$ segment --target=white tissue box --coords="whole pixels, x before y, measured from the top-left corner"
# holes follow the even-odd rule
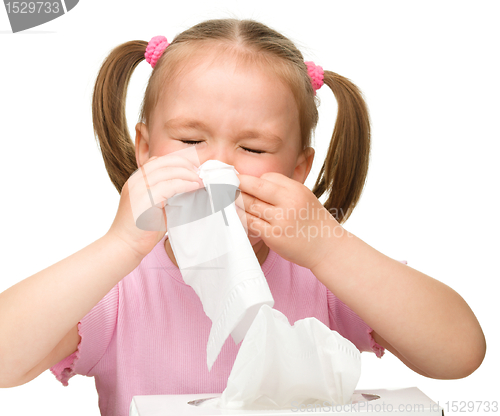
[[[289,409],[271,410],[243,410],[223,409],[207,406],[197,406],[188,402],[215,397],[220,397],[220,394],[163,395],[150,395],[134,396],[130,406],[130,416],[207,416],[225,415],[227,416],[236,415],[283,416],[294,416],[304,414],[358,414],[378,416],[410,415],[427,416],[445,416],[442,408],[415,387],[395,389],[355,390],[353,403],[349,404],[336,406],[326,402],[322,404],[298,406],[292,402]],[[374,394],[381,398],[374,398]]]

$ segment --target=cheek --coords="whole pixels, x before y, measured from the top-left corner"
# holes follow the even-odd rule
[[[263,158],[246,158],[246,160],[240,160],[235,166],[236,170],[241,174],[249,175],[259,177],[263,174],[269,172],[273,172],[282,173],[283,175],[290,176],[289,168],[281,161],[276,158],[271,159],[262,157]]]
[[[151,139],[149,143],[149,151],[150,157],[155,156],[159,157],[168,153],[170,153],[169,152],[165,145],[158,140]]]
[[[160,156],[168,154],[176,151],[181,150],[182,146],[176,145],[177,143],[173,141],[169,140],[154,140],[150,145],[150,152],[151,156]]]

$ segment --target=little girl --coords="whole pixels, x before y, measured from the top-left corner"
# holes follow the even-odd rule
[[[133,213],[129,179],[135,171],[144,175],[153,205],[161,207],[172,195],[203,187],[194,162],[172,153],[195,145],[200,164],[212,158],[234,166],[238,173],[243,204],[237,209],[247,220],[248,236],[275,300],[274,308],[285,314],[291,322],[313,316],[354,343],[360,351],[372,351],[380,358],[386,348],[416,373],[437,379],[465,378],[479,367],[485,354],[485,341],[480,325],[464,300],[448,286],[375,250],[342,227],[359,200],[367,175],[370,146],[370,129],[367,108],[357,87],[346,78],[307,62],[291,41],[268,27],[254,21],[229,19],[205,21],[178,35],[170,45],[164,37],[126,43],[113,50],[103,64],[96,81],[93,100],[93,122],[109,176],[121,195],[117,214],[108,232],[89,246],[50,267],[22,281],[0,294],[0,387],[11,387],[27,383],[49,368],[65,386],[75,373],[95,377],[101,415],[127,415],[132,395],[222,393],[240,346],[228,339],[209,373],[206,361],[206,347],[211,325],[193,289],[184,283],[164,227],[162,231],[147,231],[137,228]],[[312,192],[304,184],[315,156],[309,140],[318,120],[315,93],[324,83],[333,91],[338,103],[338,114],[328,153]],[[134,69],[145,58],[153,68],[136,128],[135,148],[129,136],[125,115],[126,90]],[[317,198],[327,195],[324,205]],[[30,342],[36,333],[37,344]]]

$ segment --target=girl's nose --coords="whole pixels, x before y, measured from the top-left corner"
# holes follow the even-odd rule
[[[210,144],[206,150],[206,152],[200,152],[199,156],[200,158],[200,164],[202,164],[208,160],[217,160],[221,162],[225,163],[229,165],[233,165],[233,157],[231,153],[232,152],[227,145],[221,144]]]

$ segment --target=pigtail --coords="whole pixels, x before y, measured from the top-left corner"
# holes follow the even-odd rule
[[[323,206],[332,214],[339,223],[346,222],[360,198],[364,186],[368,171],[370,148],[370,124],[368,110],[360,91],[351,81],[331,71],[324,71],[324,82],[333,92],[338,104],[337,118],[327,155],[312,191],[317,198],[327,192],[328,197]]]
[[[132,74],[137,65],[144,59],[144,55],[147,45],[146,41],[131,41],[114,48],[104,62],[97,77],[93,93],[92,110],[94,133],[99,142],[106,169],[111,180],[120,194],[123,186],[130,176],[137,168],[135,153],[135,146],[130,137],[126,121],[125,110],[127,88]]]

